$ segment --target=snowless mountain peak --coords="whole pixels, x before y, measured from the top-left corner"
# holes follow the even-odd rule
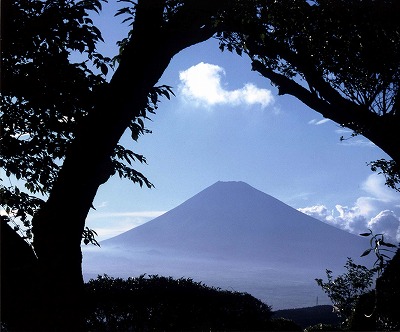
[[[164,214],[142,225],[115,237],[101,242],[101,249],[98,255],[85,255],[85,271],[92,274],[103,273],[126,276],[139,275],[144,273],[153,274],[193,277],[216,286],[231,287],[238,287],[281,307],[298,307],[314,301],[316,294],[321,299],[323,294],[319,293],[314,278],[324,276],[325,268],[339,273],[349,256],[357,263],[371,267],[373,262],[364,257],[360,260],[360,256],[369,246],[368,239],[354,235],[324,223],[300,212],[269,195],[241,181],[218,181]],[[276,292],[277,287],[282,291]]]
[[[293,261],[303,265],[315,264],[323,259],[331,260],[337,258],[343,261],[349,256],[355,257],[360,255],[368,245],[365,239],[353,235],[315,219],[302,213],[269,195],[264,193],[241,181],[218,181],[187,200],[175,208],[149,222],[108,240],[101,242],[106,246],[130,247],[128,248],[144,247],[164,252],[172,250],[176,253],[200,255],[205,257],[214,256],[247,260],[266,259]]]

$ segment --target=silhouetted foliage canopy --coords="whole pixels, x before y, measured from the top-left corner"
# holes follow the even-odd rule
[[[47,324],[48,329],[56,328],[72,329],[80,324],[79,311],[82,280],[80,243],[84,235],[84,243],[95,242],[93,232],[85,227],[85,221],[99,186],[115,174],[139,184],[152,187],[152,183],[132,166],[134,161],[145,162],[146,158],[117,143],[128,128],[134,141],[147,132],[143,120],[156,110],[159,97],[170,97],[172,92],[169,86],[155,86],[173,57],[182,50],[217,35],[222,48],[248,54],[253,62],[253,68],[272,81],[282,94],[291,94],[325,116],[353,130],[355,135],[363,134],[390,155],[393,160],[380,160],[371,163],[371,168],[385,173],[388,186],[398,189],[400,154],[397,144],[399,128],[399,63],[400,55],[399,2],[395,0],[308,1],[304,0],[275,1],[269,0],[153,0],[123,1],[129,6],[118,11],[132,26],[128,36],[119,43],[120,52],[113,60],[103,56],[97,51],[97,44],[102,41],[101,31],[92,23],[91,14],[100,13],[102,2],[98,0],[24,0],[18,1],[2,0],[2,6],[1,135],[0,163],[6,177],[0,185],[0,193],[8,222],[18,218],[25,227],[23,237],[32,238],[30,219],[33,226],[33,243],[38,260],[41,279],[37,279],[37,289],[43,292],[38,296],[37,315],[37,324]]]
[[[350,318],[352,315],[355,307],[360,296],[370,291],[374,280],[375,270],[371,270],[364,266],[355,264],[351,258],[348,258],[345,267],[347,272],[334,278],[331,270],[326,270],[327,282],[325,282],[321,279],[316,279],[317,283],[324,291],[328,295],[332,302],[335,310],[341,319],[341,323],[344,328],[348,327]]]
[[[32,0],[12,1],[6,0],[2,2],[3,10],[8,15],[2,15],[2,28],[1,114],[2,132],[0,138],[0,163],[9,181],[2,180],[0,187],[1,203],[10,219],[19,219],[25,227],[23,236],[28,239],[32,238],[30,221],[43,203],[43,199],[33,195],[38,193],[44,198],[49,194],[56,179],[70,143],[74,139],[77,128],[89,112],[93,112],[107,84],[106,75],[113,66],[112,60],[101,55],[97,50],[98,43],[103,41],[100,30],[94,25],[90,15],[94,12],[100,13],[102,6],[102,0],[76,1],[69,0],[57,1],[40,1]],[[133,161],[146,162],[144,157],[118,144],[114,150],[108,172],[130,180],[141,185],[152,186],[145,176],[135,170],[132,166]],[[171,90],[169,86],[153,87],[148,96],[148,103],[140,116],[132,119],[129,126],[133,140],[137,140],[140,135],[149,132],[144,126],[143,118],[156,109],[159,95],[170,98]],[[87,235],[92,233],[83,233],[85,243],[95,243]]]
[[[399,296],[399,290],[398,277],[400,270],[400,255],[399,246],[386,242],[383,234],[375,234],[371,231],[359,235],[363,236],[370,237],[370,248],[361,253],[361,257],[374,253],[377,259],[371,269],[361,265],[355,264],[351,258],[348,259],[345,265],[347,272],[338,276],[334,279],[330,270],[326,270],[327,278],[327,283],[320,279],[316,279],[318,285],[322,288],[332,301],[334,308],[341,320],[341,327],[346,330],[363,331],[386,331],[397,330],[400,326],[400,312],[397,304]]]
[[[271,326],[271,308],[249,294],[209,287],[200,282],[196,282],[187,278],[174,279],[170,277],[163,277],[156,275],[143,276],[125,279],[115,278],[104,275],[91,280],[86,285],[88,302],[87,326],[89,330],[104,331],[192,330],[268,330]]]
[[[227,31],[219,35],[221,49],[235,51],[239,54],[246,53],[252,61],[253,68],[277,86],[280,94],[290,94],[324,116],[354,131],[351,136],[364,135],[387,153],[393,160],[378,160],[370,163],[371,169],[375,171],[380,170],[386,177],[388,186],[399,191],[400,175],[400,153],[397,144],[400,127],[400,22],[398,18],[400,14],[400,3],[396,0],[346,0],[312,1],[302,0],[274,1],[258,1],[254,11],[247,16],[241,15],[226,22]]]

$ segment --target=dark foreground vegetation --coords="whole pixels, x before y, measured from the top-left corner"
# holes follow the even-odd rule
[[[351,0],[324,1],[292,0],[288,1],[228,0],[122,0],[124,5],[115,10],[130,27],[130,32],[118,43],[119,51],[112,60],[100,54],[97,46],[104,39],[91,18],[94,13],[101,14],[103,0],[1,0],[1,45],[1,81],[0,90],[2,131],[0,137],[0,162],[4,177],[0,186],[1,204],[7,215],[2,215],[1,220],[15,223],[13,228],[34,246],[20,251],[6,250],[2,239],[2,254],[14,255],[12,260],[2,258],[2,322],[11,321],[24,331],[29,327],[36,331],[78,331],[83,329],[86,318],[82,314],[86,310],[83,289],[81,242],[94,243],[93,231],[87,228],[86,219],[100,186],[114,174],[150,189],[154,185],[133,167],[134,161],[145,162],[145,157],[118,143],[128,129],[134,142],[142,135],[150,132],[143,123],[156,111],[160,97],[170,98],[173,93],[169,86],[155,86],[175,55],[185,49],[214,37],[220,40],[220,48],[248,56],[255,70],[277,87],[280,95],[292,95],[323,116],[352,131],[351,137],[362,134],[388,154],[389,160],[380,159],[369,163],[372,170],[383,173],[389,187],[400,192],[400,151],[398,147],[400,96],[400,49],[399,0]],[[399,329],[398,316],[399,272],[378,281],[374,296],[376,329]],[[244,307],[228,307],[218,313],[230,319],[244,319]],[[263,310],[259,309],[260,316],[248,317],[247,329],[265,329],[261,326],[249,326],[250,321],[264,325]],[[149,319],[160,316],[163,308],[156,307],[147,312]],[[393,260],[390,269],[399,271],[399,260]],[[76,60],[70,55],[80,53]],[[163,306],[174,306],[171,301]],[[152,329],[150,324],[142,329]]]
[[[377,281],[376,289],[366,291],[353,302],[350,316],[343,316],[334,302],[334,306],[318,306],[307,308],[284,310],[273,312],[271,307],[247,293],[225,290],[208,286],[200,282],[196,282],[189,278],[176,279],[155,275],[141,275],[140,277],[124,279],[103,275],[85,284],[86,300],[86,329],[91,331],[239,331],[387,331],[399,329],[400,310],[397,304],[399,271],[395,268],[399,266],[391,261]],[[400,259],[399,250],[393,260]]]
[[[156,275],[142,276],[128,279],[114,278],[104,275],[91,280],[86,285],[86,289],[88,302],[86,320],[88,330],[93,331],[185,331],[191,330],[202,331],[239,331],[301,330],[301,328],[292,322],[282,319],[272,319],[272,312],[270,307],[266,304],[246,293],[235,292],[207,286],[199,282],[184,278],[176,279]]]
[[[319,324],[329,325],[333,327],[335,326],[339,326],[340,320],[338,316],[333,311],[332,305],[319,305],[319,306],[291,309],[279,310],[274,312],[273,315],[274,318],[282,318],[291,320],[297,323],[300,327],[305,328],[312,326],[316,326]]]
[[[272,312],[271,307],[246,293],[235,292],[207,286],[202,283],[185,278],[176,279],[154,275],[125,279],[109,277],[105,275],[89,281],[84,286],[85,297],[80,305],[84,310],[84,331],[234,331],[326,331],[339,330],[362,331],[398,331],[400,326],[399,287],[400,267],[400,253],[399,249],[377,280],[375,289],[366,288],[364,292],[341,302],[337,302],[338,296],[332,297],[337,313],[332,313],[332,306],[321,306]],[[27,278],[25,272],[34,263],[35,258],[28,244],[21,239],[6,223],[1,222],[1,241],[2,246],[1,259],[2,274],[1,279],[1,331],[28,331],[32,329],[28,323],[36,311],[28,309],[35,307],[35,299],[38,294],[31,279]],[[334,293],[342,298],[346,294],[363,285],[359,272],[360,267],[356,265],[356,269],[331,281],[336,285]],[[344,303],[351,305],[348,316],[339,310]],[[14,258],[16,254],[24,259],[18,261]]]

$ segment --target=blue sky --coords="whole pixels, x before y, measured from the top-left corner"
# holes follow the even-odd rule
[[[377,231],[385,231],[395,239],[399,228],[400,195],[384,186],[384,177],[372,174],[366,162],[388,157],[380,149],[361,136],[340,142],[340,136],[350,137],[351,132],[324,118],[290,96],[277,96],[277,90],[264,78],[252,71],[249,60],[227,52],[221,53],[214,39],[185,50],[175,57],[159,82],[172,86],[176,96],[169,100],[163,99],[156,114],[146,124],[153,133],[141,137],[138,142],[132,142],[127,134],[121,142],[147,158],[148,165],[137,164],[137,169],[145,174],[154,185],[154,189],[141,188],[117,177],[113,178],[100,188],[94,204],[97,210],[90,213],[87,225],[96,230],[100,240],[116,235],[149,220],[174,207],[217,181],[243,181],[293,207],[327,222],[356,233],[364,231],[369,227]],[[126,34],[128,26],[120,25],[121,18],[112,18],[113,7],[105,7],[105,15],[96,18],[106,41],[100,46],[100,50],[111,57],[118,51],[114,43]]]

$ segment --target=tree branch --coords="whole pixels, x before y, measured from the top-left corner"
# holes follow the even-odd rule
[[[266,67],[258,60],[253,60],[252,65],[252,69],[258,72],[263,76],[271,80],[271,82],[278,87],[279,95],[289,94],[297,98],[305,104],[311,108],[317,111],[325,117],[333,120],[336,122],[343,124],[347,121],[347,117],[342,117],[338,114],[330,103],[319,98],[317,94],[311,92],[293,80],[281,74],[275,72],[271,69]]]

